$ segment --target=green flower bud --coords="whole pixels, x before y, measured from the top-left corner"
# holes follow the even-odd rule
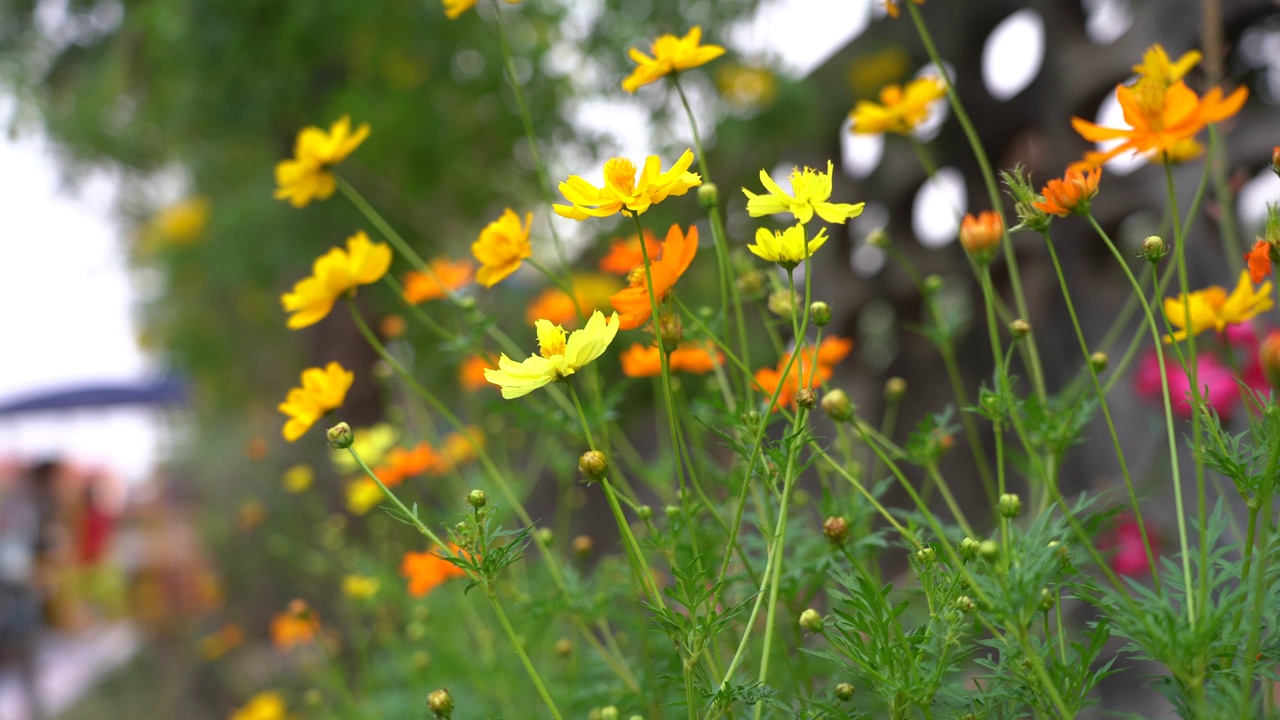
[[[1094,352],[1089,357],[1089,364],[1095,373],[1100,373],[1108,367],[1109,362],[1109,358],[1107,354],[1103,352]]]
[[[823,616],[814,609],[810,608],[802,612],[800,616],[799,623],[802,628],[808,632],[814,633],[821,632],[824,626]]]
[[[467,495],[467,503],[473,508],[477,510],[484,507],[487,503],[487,494],[485,491],[478,489],[474,489]]]
[[[350,426],[345,422],[340,422],[327,430],[327,439],[330,446],[335,449],[346,449],[351,447],[354,439],[354,435]]]
[[[961,556],[967,559],[972,559],[978,555],[980,543],[976,540],[969,537],[964,537],[960,543],[959,550]]]
[[[615,706],[607,706],[603,708],[602,707],[600,715],[601,720],[619,720],[619,712]]]
[[[884,227],[874,229],[867,235],[866,240],[867,244],[880,249],[887,249],[891,247],[892,241],[890,235]]]
[[[822,528],[824,536],[833,544],[839,546],[844,544],[849,530],[849,524],[845,518],[838,516],[833,516],[826,519],[823,524]]]
[[[1015,518],[1021,513],[1022,505],[1018,495],[1011,493],[1006,493],[1001,495],[998,501],[998,510],[1001,515],[1007,518]]]
[[[1042,588],[1040,595],[1039,609],[1046,612],[1052,609],[1056,603],[1057,600],[1055,595],[1047,588]]]
[[[585,480],[589,483],[598,482],[606,477],[609,467],[608,458],[601,452],[597,450],[589,450],[581,455],[579,462],[579,469]]]
[[[853,405],[845,392],[840,389],[834,389],[824,394],[820,403],[823,412],[835,422],[847,422],[853,415]]]
[[[643,521],[651,520],[653,512],[651,507],[647,505],[641,505],[636,510],[637,518]]]
[[[988,539],[979,542],[978,553],[983,559],[990,561],[996,560],[1000,554],[1000,549],[998,543],[993,540]]]
[[[885,384],[884,389],[884,394],[886,399],[891,402],[899,402],[905,396],[908,386],[904,378],[894,376],[888,379]]]
[[[452,697],[446,689],[440,689],[432,692],[428,695],[427,702],[428,709],[438,718],[450,718],[454,709],[454,703]]]
[[[705,182],[698,188],[697,195],[698,204],[705,209],[712,209],[718,205],[718,187],[714,184],[709,182]]]
[[[798,406],[810,410],[816,406],[816,395],[812,389],[808,388],[803,388],[796,393],[796,402]]]
[[[1141,255],[1150,262],[1155,263],[1164,257],[1167,253],[1168,249],[1162,238],[1156,235],[1152,235],[1143,240],[1142,246]]]
[[[941,276],[935,274],[931,274],[924,279],[923,284],[923,289],[926,294],[935,294],[942,289],[944,282]]]
[[[956,598],[955,602],[955,606],[963,612],[966,613],[973,613],[977,608],[975,601],[970,597],[966,595],[963,595]]]
[[[855,691],[854,686],[849,683],[840,683],[835,686],[834,693],[837,699],[844,702],[848,702],[853,698]]]
[[[926,546],[915,553],[916,559],[919,563],[927,565],[936,562],[936,551],[931,547]]]
[[[830,306],[826,303],[821,301],[814,301],[810,307],[810,316],[814,323],[819,327],[824,327],[830,322],[831,316]]]

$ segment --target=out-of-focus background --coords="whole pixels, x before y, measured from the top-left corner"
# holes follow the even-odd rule
[[[464,255],[477,230],[505,207],[541,206],[524,132],[505,81],[489,2],[451,22],[436,2],[257,3],[217,0],[11,0],[0,5],[0,296],[5,339],[0,350],[0,720],[31,718],[31,695],[49,718],[222,718],[237,702],[235,672],[208,668],[218,639],[252,643],[290,594],[293,576],[263,577],[268,559],[291,553],[256,528],[284,502],[279,476],[299,463],[328,462],[318,442],[285,444],[275,406],[303,367],[338,358],[360,376],[344,411],[351,423],[376,421],[384,413],[368,352],[348,319],[330,317],[313,333],[287,333],[278,299],[319,254],[362,224],[340,198],[299,211],[272,199],[274,162],[289,155],[297,129],[348,115],[374,132],[343,169],[424,254]],[[942,169],[929,181],[904,142],[848,133],[847,111],[883,86],[932,70],[907,20],[890,21],[872,0],[530,1],[501,8],[552,177],[584,173],[612,155],[671,157],[691,141],[673,94],[659,84],[629,96],[618,88],[629,67],[625,49],[696,24],[729,55],[685,79],[728,210],[731,240],[741,247],[751,231],[735,190],[763,169],[836,162],[838,200],[868,200],[867,212],[849,227],[816,277],[840,333],[857,339],[859,351],[836,381],[850,387],[860,407],[875,407],[884,378],[900,374],[918,389],[904,412],[921,413],[945,403],[947,388],[933,386],[925,343],[905,329],[919,313],[912,289],[863,238],[883,226],[925,272],[943,273],[959,299],[971,291],[953,246],[959,214],[986,205],[977,170],[954,121],[943,108],[918,134]],[[1280,9],[1265,0],[968,0],[931,0],[922,8],[997,166],[1023,163],[1043,182],[1086,149],[1066,123],[1071,115],[1120,123],[1110,92],[1150,43],[1208,51],[1196,83],[1249,84],[1254,99],[1229,130],[1231,152],[1222,172],[1235,206],[1212,201],[1200,224],[1203,281],[1218,282],[1231,263],[1219,242],[1224,217],[1247,236],[1280,186],[1268,169],[1280,97]],[[1159,177],[1135,161],[1111,164],[1097,215],[1130,242],[1154,230],[1162,191]],[[1069,230],[1059,239],[1074,279],[1100,279],[1081,312],[1104,326],[1122,294],[1097,247],[1073,247]],[[1030,263],[1026,275],[1038,328],[1062,316],[1045,268]],[[584,256],[592,256],[612,231],[564,222],[558,228]],[[1136,392],[1120,413],[1139,442],[1145,405]],[[393,314],[395,305],[363,294],[359,300],[374,317]],[[1041,351],[1072,353],[1074,339],[1049,333]],[[965,364],[975,382],[986,359],[970,346]],[[527,293],[537,278],[518,274],[504,293]],[[1106,471],[1085,464],[1075,469],[1079,488]],[[224,611],[231,596],[248,604],[232,618]],[[1051,383],[1065,379],[1065,366],[1049,369]],[[1178,177],[1193,186],[1198,167]]]

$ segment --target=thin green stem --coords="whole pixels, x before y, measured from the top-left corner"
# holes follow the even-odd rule
[[[486,588],[486,596],[508,638],[511,642],[520,661],[534,685],[537,692],[551,714],[557,720],[564,720],[534,665],[525,651],[518,636],[515,632],[501,604],[492,588]]]

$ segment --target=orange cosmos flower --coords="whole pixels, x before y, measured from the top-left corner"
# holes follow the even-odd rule
[[[531,303],[526,312],[526,318],[529,323],[534,323],[539,319],[545,319],[555,324],[570,327],[575,326],[580,317],[589,317],[593,311],[605,306],[612,294],[618,290],[619,284],[617,280],[608,276],[593,274],[582,274],[571,277],[571,283],[577,303],[564,291],[556,287],[547,288]]]
[[[239,625],[233,623],[229,623],[224,625],[216,631],[202,638],[199,644],[199,650],[206,659],[216,660],[242,644],[245,635]]]
[[[1072,127],[1085,139],[1095,143],[1113,140],[1124,140],[1106,152],[1087,152],[1084,159],[1071,166],[1086,169],[1097,167],[1123,153],[1159,158],[1163,163],[1186,158],[1193,149],[1198,150],[1199,145],[1193,140],[1207,125],[1225,120],[1238,112],[1248,96],[1247,88],[1241,87],[1225,98],[1220,88],[1211,89],[1202,99],[1180,79],[1167,87],[1158,81],[1144,79],[1132,86],[1117,85],[1116,94],[1129,128],[1106,128],[1078,117],[1072,117]]]
[[[414,304],[442,298],[470,283],[473,276],[474,264],[468,260],[451,261],[447,258],[434,258],[428,265],[429,273],[411,271],[405,276],[403,292],[405,301]]]
[[[497,359],[490,356],[480,355],[473,355],[463,360],[459,370],[459,379],[465,390],[474,391],[490,385],[484,376],[485,369],[497,369]]]
[[[1258,239],[1249,253],[1244,254],[1244,258],[1247,262],[1251,281],[1255,284],[1261,284],[1265,277],[1272,272],[1272,247],[1267,241]]]
[[[375,472],[386,487],[394,487],[399,485],[409,478],[420,475],[441,461],[438,455],[426,442],[421,442],[411,449],[399,448],[392,449],[388,454],[384,464],[378,467]]]
[[[669,354],[668,363],[671,371],[704,374],[712,371],[717,364],[723,363],[724,359],[723,353],[716,351],[714,357],[708,347],[687,345],[675,349]],[[661,375],[661,361],[659,349],[655,346],[636,343],[620,354],[620,358],[624,375],[632,378],[653,377]]]
[[[1064,178],[1050,180],[1041,191],[1045,201],[1032,203],[1034,207],[1046,213],[1063,217],[1069,214],[1083,214],[1089,210],[1089,201],[1097,194],[1101,171],[1100,166],[1086,172],[1077,167],[1068,168]]]
[[[790,406],[794,404],[796,395],[801,388],[812,388],[829,379],[835,366],[845,359],[853,348],[853,340],[836,336],[828,336],[815,349],[810,346],[801,348],[795,362],[784,377],[783,373],[791,357],[790,353],[783,354],[774,368],[762,368],[755,373],[756,384],[763,393],[770,396],[778,389],[778,406]]]
[[[627,275],[635,268],[643,264],[643,256],[642,252],[647,251],[650,261],[657,260],[661,252],[661,246],[652,233],[648,230],[644,230],[643,234],[644,250],[642,251],[640,238],[634,235],[628,239],[617,238],[612,241],[609,252],[600,262],[599,267],[601,271],[619,275]]]
[[[288,650],[300,644],[309,644],[313,642],[320,628],[318,615],[311,609],[305,600],[295,599],[288,604],[285,612],[278,614],[273,618],[270,628],[273,645],[282,650]]]
[[[661,302],[688,268],[697,252],[698,239],[697,228],[692,225],[687,234],[682,233],[679,225],[672,225],[662,245],[661,259],[650,263],[649,273],[655,298]],[[630,286],[619,291],[610,298],[613,308],[619,312],[620,329],[635,329],[644,324],[651,316],[651,306],[644,268],[637,268],[629,275]]]
[[[428,471],[433,475],[440,475],[458,466],[462,465],[475,459],[477,455],[477,448],[483,448],[485,444],[485,437],[479,428],[475,426],[468,426],[461,431],[448,434],[442,439],[440,451],[440,462]]]
[[[465,576],[465,571],[441,557],[431,552],[410,552],[405,553],[403,557],[400,572],[408,581],[408,592],[415,597],[423,597],[439,585],[452,578]],[[455,545],[451,545],[451,551],[458,552],[459,548]]]
[[[962,220],[959,238],[962,246],[979,263],[989,263],[994,257],[996,251],[999,247],[1003,234],[1003,224],[999,215],[993,211],[983,211],[976,217],[968,213]]]

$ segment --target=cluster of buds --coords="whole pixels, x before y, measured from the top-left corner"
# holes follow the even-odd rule
[[[1015,166],[1011,171],[1001,171],[1002,179],[1014,201],[1014,207],[1020,226],[1043,234],[1048,231],[1052,218],[1037,205],[1044,203],[1044,197],[1037,192],[1021,166]]]

